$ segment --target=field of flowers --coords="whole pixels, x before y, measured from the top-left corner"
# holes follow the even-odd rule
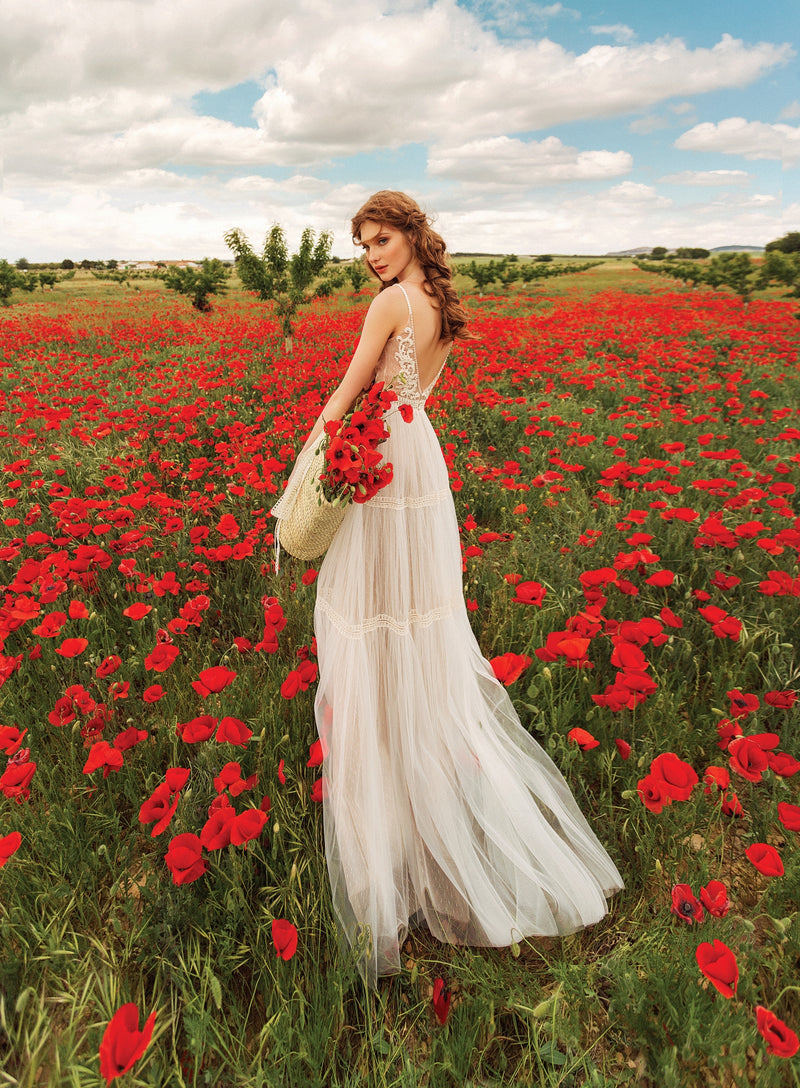
[[[317,670],[312,626],[315,568],[286,558],[274,573],[270,508],[325,395],[345,366],[370,296],[323,300],[300,321],[291,358],[268,307],[244,297],[219,301],[209,316],[158,293],[20,303],[0,313],[0,933],[0,1086],[95,1086],[120,1076],[126,1085],[288,1086],[642,1085],[656,1088],[800,1085],[800,773],[798,727],[800,600],[800,328],[792,303],[673,288],[640,275],[624,289],[467,298],[479,340],[459,348],[427,408],[444,448],[462,531],[466,598],[477,636],[525,723],[558,763],[627,882],[605,922],[579,935],[496,950],[445,948],[417,931],[406,942],[406,971],[367,992],[333,928],[322,841],[323,762],[311,713]]]

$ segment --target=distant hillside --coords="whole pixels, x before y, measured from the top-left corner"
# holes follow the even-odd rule
[[[651,246],[640,246],[619,251],[609,252],[603,256],[610,257],[623,257],[649,255],[653,247]]]
[[[720,246],[709,249],[709,253],[738,252],[744,252],[761,253],[765,250],[763,246],[740,245],[736,244],[732,245]],[[647,255],[651,253],[653,247],[649,246],[639,246],[620,251],[610,252],[605,254],[606,257],[633,257]]]

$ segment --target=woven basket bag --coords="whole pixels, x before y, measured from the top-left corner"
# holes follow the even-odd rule
[[[347,508],[346,504],[334,505],[323,497],[316,487],[320,475],[324,468],[324,446],[320,445],[310,462],[298,491],[297,496],[288,514],[279,520],[279,535],[280,545],[293,556],[302,560],[311,560],[322,556],[330,545],[342,521]]]

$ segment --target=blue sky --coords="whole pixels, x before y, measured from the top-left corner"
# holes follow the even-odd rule
[[[349,0],[127,0],[62,0],[57,6],[5,0],[0,15],[0,118],[4,163],[0,205],[0,257],[36,260],[91,257],[144,259],[225,256],[224,231],[239,225],[258,246],[272,223],[281,222],[293,244],[305,225],[334,232],[334,252],[351,257],[348,217],[375,188],[400,188],[411,192],[436,219],[452,251],[602,253],[637,246],[760,244],[800,226],[800,80],[800,27],[795,0],[700,2],[515,3],[510,0]]]

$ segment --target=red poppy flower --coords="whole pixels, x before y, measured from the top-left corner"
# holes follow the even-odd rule
[[[162,686],[158,684],[148,686],[143,692],[142,697],[144,702],[152,704],[160,700],[164,694],[164,690]]]
[[[512,599],[512,603],[523,603],[537,606],[541,606],[545,597],[547,592],[546,588],[540,583],[536,581],[521,581],[516,584],[516,594]]]
[[[703,921],[704,915],[703,907],[699,900],[695,897],[689,885],[683,883],[673,886],[671,895],[672,901],[671,912],[690,925],[695,922],[699,923]]]
[[[152,611],[152,606],[140,602],[136,602],[123,610],[123,615],[136,621],[142,619]]]
[[[740,736],[731,740],[728,746],[731,769],[736,773],[750,781],[755,782],[759,781],[768,766],[768,759],[767,752],[750,736]]]
[[[784,874],[784,866],[779,852],[769,844],[759,842],[751,845],[745,852],[748,859],[759,872],[770,877],[776,877]]]
[[[734,719],[740,718],[757,710],[760,704],[758,697],[749,693],[743,693],[738,689],[732,689],[726,693],[730,701],[730,717]]]
[[[638,782],[637,791],[642,802],[649,810],[657,814],[661,812],[664,807],[672,803],[673,798],[662,778],[653,774],[649,774]]]
[[[74,600],[69,603],[68,609],[69,617],[72,619],[84,619],[89,618],[89,612],[84,603],[79,601]]]
[[[623,760],[627,760],[629,758],[631,751],[631,746],[628,742],[621,738],[616,738],[614,743],[620,756]]]
[[[719,791],[723,792],[730,786],[730,775],[726,768],[711,765],[707,768],[703,777],[704,787],[704,793],[710,797],[715,788]]]
[[[195,718],[186,723],[179,723],[176,727],[177,734],[185,743],[198,743],[209,739],[218,725],[218,720],[210,715],[202,715]]]
[[[700,900],[710,915],[719,918],[725,917],[730,907],[726,885],[722,881],[712,880],[706,885],[700,889]]]
[[[783,691],[774,690],[766,692],[764,697],[767,704],[776,708],[789,709],[794,706],[797,698],[797,693],[791,690]]]
[[[281,784],[285,784],[286,782],[285,771],[284,773],[285,760],[281,759],[278,764],[277,775],[278,779]]]
[[[154,648],[144,659],[145,669],[159,672],[163,672],[170,668],[180,652],[177,646],[173,644],[164,642],[159,642]]]
[[[202,857],[202,845],[198,836],[191,833],[184,833],[176,836],[171,840],[165,857],[165,861],[170,871],[174,885],[181,885],[196,881],[206,871],[208,864],[207,860]]]
[[[141,730],[134,726],[131,726],[120,733],[115,737],[113,743],[115,748],[122,752],[130,749],[147,739],[149,733],[145,730]]]
[[[139,1011],[136,1004],[128,1003],[118,1008],[105,1030],[99,1047],[100,1073],[107,1083],[129,1071],[144,1053],[151,1041],[157,1012],[151,1013],[144,1025],[143,1029],[139,1031]]]
[[[506,688],[516,681],[530,664],[532,659],[526,655],[508,652],[490,660],[490,664],[496,677]]]
[[[584,729],[579,727],[575,727],[568,732],[568,739],[578,744],[580,748],[584,751],[597,747],[600,743],[591,733]]]
[[[399,411],[404,421],[409,424],[413,418],[413,405],[403,403],[399,405]]]
[[[61,656],[67,658],[71,658],[81,655],[88,645],[88,640],[84,638],[67,638],[60,646],[55,648],[55,652]]]
[[[258,837],[262,832],[267,819],[267,813],[260,808],[249,808],[236,815],[231,825],[231,833],[230,840],[232,845],[241,845]]]
[[[27,799],[30,793],[29,787],[37,767],[37,763],[28,759],[29,749],[21,749],[9,763],[0,778],[0,790],[7,797],[22,800]],[[21,757],[25,757],[16,763]]]
[[[200,833],[201,844],[210,851],[226,848],[231,842],[231,828],[236,815],[233,809],[229,804],[216,809],[210,813],[208,818]]]
[[[117,655],[109,655],[97,667],[94,674],[99,678],[104,678],[111,675],[118,670],[122,663],[121,658]]]
[[[154,822],[154,826],[151,831],[151,837],[155,837],[161,834],[169,824],[177,808],[179,800],[179,792],[172,792],[167,783],[163,782],[157,786],[149,798],[142,803],[138,817],[140,823],[145,824]]]
[[[201,671],[198,680],[192,682],[192,687],[204,698],[212,694],[217,694],[224,690],[236,677],[238,673],[223,666],[215,666]]]
[[[770,768],[774,773],[782,777],[790,777],[796,774],[800,769],[800,762],[786,752],[778,751],[768,753],[768,760]]]
[[[658,756],[652,761],[650,770],[651,774],[662,779],[665,784],[664,788],[674,800],[685,800],[689,798],[693,788],[699,781],[698,777],[691,765],[679,759],[675,753],[667,752]]]
[[[756,1005],[756,1014],[758,1030],[767,1043],[767,1052],[772,1055],[783,1058],[792,1058],[800,1048],[800,1040],[795,1032],[772,1012],[761,1005]]]
[[[321,766],[327,753],[324,745],[321,739],[316,739],[309,747],[309,758],[306,765],[307,767],[314,768]]]
[[[217,743],[228,743],[237,746],[246,746],[252,736],[252,730],[245,723],[238,719],[233,717],[224,717],[220,719],[216,736]]]
[[[14,831],[0,838],[0,868],[2,868],[20,847],[22,839],[20,832]]]
[[[321,803],[327,798],[328,794],[327,778],[324,775],[314,781],[310,794],[311,801],[315,803]]]
[[[787,829],[800,832],[800,806],[787,802],[779,802],[777,808],[780,821]]]
[[[290,922],[284,919],[274,919],[271,924],[271,931],[274,946],[279,957],[285,960],[291,959],[296,952],[298,941],[298,933],[296,927]]]
[[[727,998],[733,997],[737,989],[739,976],[737,962],[734,954],[729,947],[720,940],[714,939],[712,943],[704,942],[698,946],[696,952],[697,963],[702,973],[721,994]]]
[[[93,743],[83,769],[83,774],[89,774],[101,767],[103,768],[103,777],[106,778],[112,771],[117,772],[123,767],[123,753],[104,740]]]
[[[3,751],[8,757],[12,756],[18,751],[27,732],[27,729],[21,730],[15,725],[13,726],[0,726],[0,751]]]
[[[451,1003],[451,992],[446,986],[443,979],[439,977],[435,979],[433,988],[432,1001],[434,1012],[440,1024],[444,1025],[448,1019]]]

